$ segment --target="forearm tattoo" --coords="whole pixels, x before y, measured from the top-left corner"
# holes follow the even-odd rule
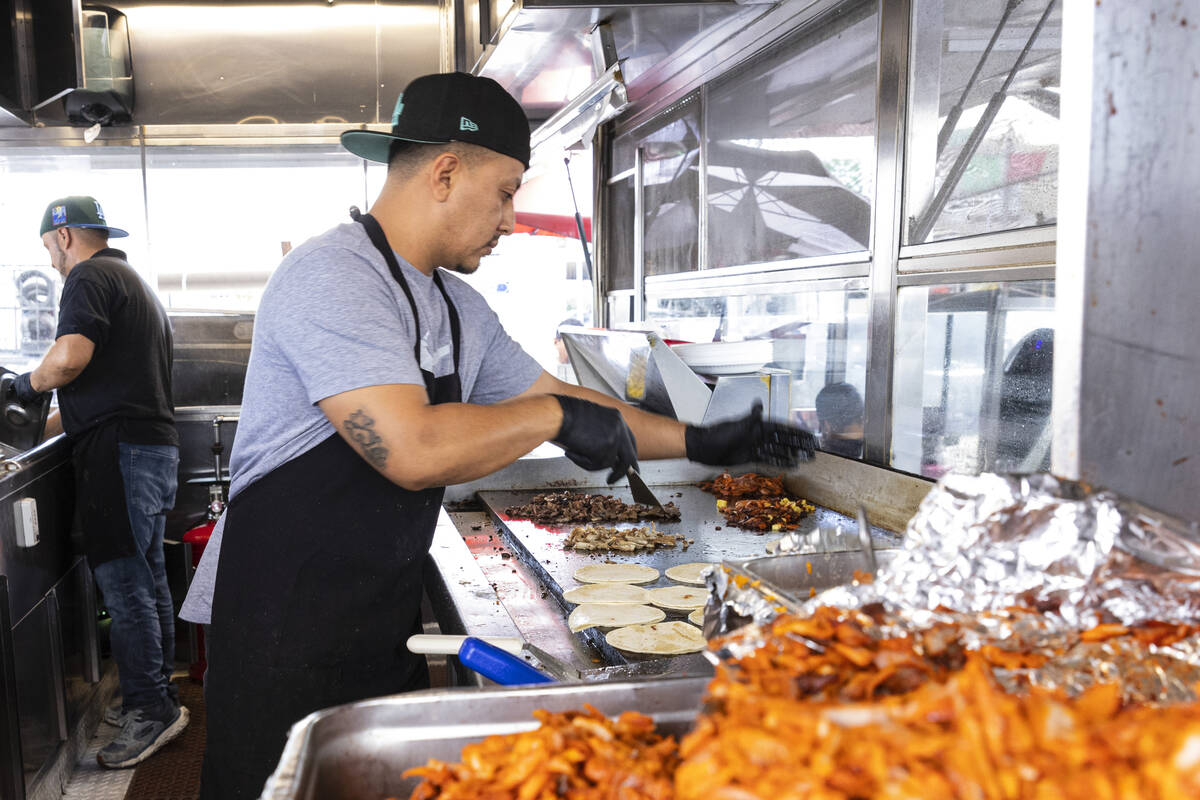
[[[382,469],[387,461],[388,450],[383,444],[382,437],[374,430],[375,420],[361,410],[352,413],[343,423],[347,437],[360,448],[368,462],[377,469]]]

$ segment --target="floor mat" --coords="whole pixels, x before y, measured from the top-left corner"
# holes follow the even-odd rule
[[[179,737],[137,767],[132,781],[125,795],[125,800],[197,800],[199,795],[201,768],[205,740],[206,718],[201,685],[187,677],[176,679],[180,689],[180,703],[189,709],[190,719],[188,726]]]

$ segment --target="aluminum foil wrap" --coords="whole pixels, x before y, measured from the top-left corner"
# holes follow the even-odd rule
[[[1193,553],[1183,548],[1184,537],[1176,535],[1170,546],[1160,546],[1154,537],[1167,534],[1165,528],[1152,530],[1111,492],[1086,490],[1082,485],[1045,475],[1017,476],[984,474],[945,477],[927,496],[908,526],[901,553],[878,574],[875,586],[833,589],[820,595],[818,603],[838,605],[838,593],[858,594],[852,606],[878,599],[916,621],[940,606],[962,612],[996,611],[1015,605],[1036,608],[1058,617],[1070,628],[1081,629],[1113,619],[1127,625],[1151,619],[1174,623],[1200,623],[1200,547]],[[1155,564],[1133,555],[1133,551],[1157,555]]]
[[[1076,693],[1097,682],[1120,679],[1128,698],[1164,702],[1194,698],[1192,687],[1200,678],[1200,636],[1192,636],[1168,647],[1145,646],[1127,636],[1102,642],[1080,642],[1079,633],[1103,622],[1132,625],[1151,620],[1175,624],[1200,624],[1200,535],[1194,527],[1161,520],[1113,494],[1044,474],[1021,476],[986,474],[946,476],[932,489],[907,527],[901,550],[878,573],[873,584],[838,586],[809,598],[789,598],[802,615],[824,606],[854,609],[881,602],[889,619],[880,636],[927,628],[936,622],[952,621],[961,627],[965,645],[974,649],[986,644],[1053,655],[1041,669],[996,674],[1006,681],[1023,680]],[[748,619],[761,624],[779,614],[779,604],[752,598],[753,587],[739,586],[736,578],[715,569],[709,587],[718,606],[727,605],[730,613],[711,607],[705,633],[729,632]],[[718,656],[735,659],[759,638],[746,630]],[[1014,608],[1035,610],[1040,613],[1009,611]]]

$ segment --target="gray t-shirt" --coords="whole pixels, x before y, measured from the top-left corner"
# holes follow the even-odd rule
[[[319,444],[337,431],[315,403],[342,392],[376,385],[405,384],[424,386],[421,367],[439,377],[454,372],[452,339],[446,303],[432,279],[396,256],[416,302],[420,319],[421,364],[414,357],[414,323],[407,298],[359,223],[346,223],[308,241],[288,254],[268,283],[257,313],[239,424],[230,460],[232,498],[254,481]],[[442,280],[459,316],[461,328],[459,375],[464,403],[491,404],[514,397],[529,388],[542,373],[540,365],[509,337],[484,298],[458,276],[442,271]],[[191,622],[208,623],[224,521],[223,517],[214,530],[180,615]]]

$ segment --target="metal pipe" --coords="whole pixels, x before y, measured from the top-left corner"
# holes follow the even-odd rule
[[[574,214],[577,230],[583,253],[585,273],[585,279],[591,280],[593,275],[592,260],[590,255],[584,226],[573,187],[573,183],[570,172],[570,156],[565,156],[563,160],[567,175],[567,181],[574,208]]]
[[[871,251],[867,365],[864,398],[864,437],[863,460],[885,466],[891,463],[892,412],[896,297],[903,170],[902,151],[905,134],[904,100],[906,93],[912,2],[908,0],[880,3],[880,42],[877,96],[877,171]]]
[[[936,152],[940,156],[963,111],[963,107],[980,74],[1011,14],[1021,0],[1009,0],[1003,14],[962,92],[958,101],[950,110],[944,123],[938,134]]]

